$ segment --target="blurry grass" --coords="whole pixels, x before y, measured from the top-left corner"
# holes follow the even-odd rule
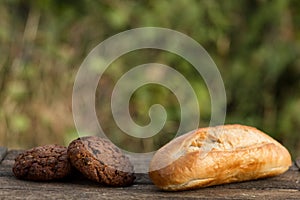
[[[72,119],[72,89],[77,70],[85,57],[98,43],[115,34],[128,29],[144,26],[157,26],[169,28],[185,33],[201,43],[215,61],[223,77],[227,95],[227,123],[239,123],[255,126],[263,130],[281,142],[296,156],[300,156],[300,118],[298,114],[300,110],[300,4],[298,0],[250,1],[186,1],[182,0],[170,3],[169,1],[74,1],[43,0],[39,1],[27,0],[5,0],[0,2],[0,125],[0,144],[12,148],[28,148],[33,146],[51,143],[67,144],[78,136]],[[187,77],[196,90],[199,101],[203,126],[209,124],[210,114],[210,102],[206,87],[200,76],[195,76],[194,69],[185,61],[174,55],[153,51],[143,51],[145,52],[128,54],[122,59],[118,59],[109,69],[99,84],[104,84],[100,93],[109,98],[112,87],[120,75],[134,65],[157,61],[174,67]],[[153,89],[145,88],[134,95],[132,112],[138,123],[147,123],[147,108],[156,101],[164,102],[167,98],[170,117],[176,123],[171,123],[165,130],[170,135],[162,134],[148,141],[136,140],[133,148],[150,150],[159,147],[170,139],[178,124],[178,113],[174,97],[163,89]],[[128,138],[122,136],[110,118],[109,102],[97,105],[102,112],[104,129],[110,132],[112,139],[119,143],[128,143]]]

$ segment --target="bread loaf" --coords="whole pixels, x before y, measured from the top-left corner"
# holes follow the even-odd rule
[[[207,128],[201,128],[195,131],[188,133],[176,138],[157,151],[153,157],[150,164],[149,175],[154,184],[163,190],[174,191],[191,189],[233,182],[237,182],[268,177],[275,176],[285,172],[291,165],[291,157],[286,148],[269,136],[258,130],[252,127],[240,125],[227,125]]]

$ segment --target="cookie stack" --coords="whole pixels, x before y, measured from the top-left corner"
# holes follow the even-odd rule
[[[106,139],[94,136],[85,137],[79,138],[71,142],[68,148],[57,145],[47,145],[33,148],[22,153],[17,156],[13,168],[13,172],[16,177],[23,180],[46,181],[64,178],[70,175],[74,172],[73,167],[77,169],[81,173],[90,180],[95,181],[101,184],[111,186],[128,186],[133,184],[135,178],[134,173],[133,166],[128,158],[116,146]]]

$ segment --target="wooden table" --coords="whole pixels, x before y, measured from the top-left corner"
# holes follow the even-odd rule
[[[254,181],[217,186],[189,191],[179,192],[163,192],[156,188],[151,182],[146,174],[137,174],[137,179],[134,185],[130,187],[118,188],[106,187],[87,180],[82,177],[72,177],[63,181],[49,182],[34,182],[18,180],[13,175],[11,170],[14,163],[14,159],[20,151],[12,150],[8,151],[4,148],[0,146],[0,199],[127,199],[125,200],[134,199],[194,199],[198,198],[203,199],[285,199],[300,199],[300,173],[298,168],[294,164],[285,174],[272,178]]]

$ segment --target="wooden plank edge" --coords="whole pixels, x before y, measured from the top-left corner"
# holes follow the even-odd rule
[[[0,163],[1,163],[5,156],[7,152],[7,148],[5,147],[0,147]]]

